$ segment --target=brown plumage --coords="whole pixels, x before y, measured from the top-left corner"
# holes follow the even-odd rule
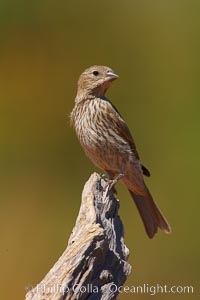
[[[150,176],[149,172],[141,163],[131,134],[124,120],[113,104],[104,96],[112,81],[119,77],[110,68],[103,66],[92,66],[84,71],[79,78],[77,94],[74,108],[71,114],[71,121],[75,129],[80,142],[86,154],[94,164],[105,171],[111,180],[121,175],[120,181],[125,184],[136,204],[142,219],[147,233],[150,238],[154,236],[158,228],[167,233],[171,232],[170,226],[156,205],[150,193],[143,180],[143,175]]]

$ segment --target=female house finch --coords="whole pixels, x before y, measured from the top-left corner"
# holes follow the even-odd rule
[[[125,184],[134,200],[143,221],[148,236],[152,238],[159,228],[166,233],[170,233],[171,229],[168,223],[156,205],[149,191],[144,182],[143,175],[150,176],[149,171],[142,165],[129,129],[124,120],[113,104],[105,97],[105,93],[113,80],[117,79],[118,75],[113,72],[113,70],[105,66],[92,66],[84,71],[79,77],[77,95],[75,99],[75,105],[71,115],[71,121],[76,131],[80,143],[83,148],[85,153],[95,165],[104,170],[108,175],[110,179],[116,179]]]

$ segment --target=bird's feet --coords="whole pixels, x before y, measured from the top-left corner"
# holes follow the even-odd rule
[[[116,183],[125,175],[123,174],[119,174],[117,177],[111,180],[109,180],[109,184],[110,184],[109,188],[111,189],[116,185],[114,184],[118,184]]]
[[[110,180],[109,179],[108,174],[104,173],[101,173],[99,174],[101,179],[105,180],[106,182]]]
[[[115,186],[118,181],[125,175],[123,174],[119,174],[116,178],[112,179],[110,179],[105,175],[107,174],[101,174],[101,178],[105,180],[106,182],[106,184],[104,188],[104,192],[105,190],[109,190],[113,189],[114,193],[117,194],[117,192],[114,186]]]

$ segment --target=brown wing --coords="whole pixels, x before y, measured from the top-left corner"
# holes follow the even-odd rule
[[[116,108],[110,101],[106,99],[110,104],[110,106],[108,106],[108,113],[115,124],[116,129],[117,128],[120,135],[122,137],[128,142],[134,155],[136,158],[136,159],[140,160],[139,154],[138,153],[132,136],[130,131],[123,118],[120,114]],[[149,177],[150,175],[150,173],[147,168],[142,165],[143,174]],[[117,114],[117,118],[116,116]]]

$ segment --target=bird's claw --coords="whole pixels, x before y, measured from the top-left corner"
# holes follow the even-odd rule
[[[125,175],[123,174],[119,174],[117,177],[112,180],[110,180],[110,189],[111,189],[116,185],[114,184],[118,184],[116,183]]]
[[[109,190],[113,189],[114,193],[117,194],[117,192],[114,186],[115,186],[120,179],[125,175],[123,174],[119,174],[116,178],[112,179],[108,179],[107,177],[107,184],[105,186],[104,190],[108,189]]]
[[[104,181],[109,181],[109,176],[108,178],[107,174],[103,173],[100,174],[101,179],[106,180]]]

